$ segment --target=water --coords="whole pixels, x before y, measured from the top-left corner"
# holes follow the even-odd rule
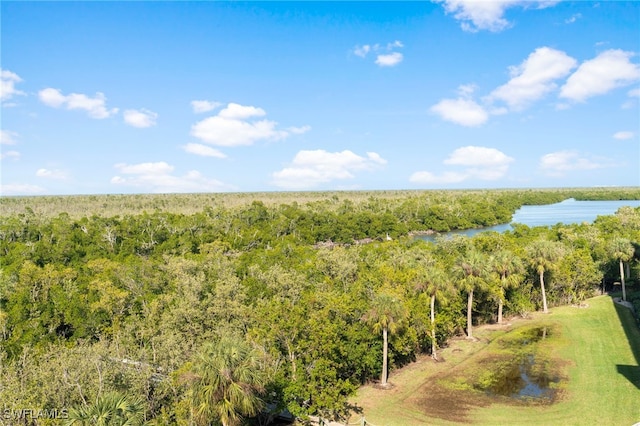
[[[458,235],[464,235],[470,237],[480,232],[493,231],[501,233],[513,229],[512,224],[519,223],[530,227],[541,226],[552,226],[558,223],[566,224],[593,223],[597,216],[614,214],[621,207],[627,206],[634,207],[640,207],[640,200],[587,201],[578,201],[572,198],[555,204],[528,206],[523,206],[514,213],[511,223],[476,229],[460,230],[438,234],[447,237]],[[436,235],[418,235],[417,238],[435,242]]]
[[[515,340],[508,339],[501,340],[502,347],[513,351],[507,362],[493,372],[493,379],[490,385],[478,385],[477,387],[490,395],[499,395],[521,400],[529,400],[552,401],[556,391],[550,387],[551,383],[558,383],[558,379],[552,376],[551,372],[547,370],[545,361],[536,359],[535,352],[535,343],[545,339],[550,333],[546,326],[529,330]]]

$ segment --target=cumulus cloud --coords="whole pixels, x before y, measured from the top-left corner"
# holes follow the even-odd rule
[[[64,96],[58,89],[50,88],[46,88],[37,93],[41,102],[48,106],[56,108],[64,107],[69,110],[79,109],[87,112],[90,117],[98,119],[104,119],[117,113],[119,109],[115,108],[108,110],[105,105],[106,101],[104,94],[99,92],[92,98],[84,94],[71,93],[71,94]]]
[[[513,158],[509,157],[497,149],[477,146],[468,146],[455,149],[448,158],[444,160],[444,164],[451,165],[475,166],[486,167],[504,166],[512,162]]]
[[[576,60],[561,51],[547,47],[540,47],[530,54],[528,58],[518,66],[509,67],[511,79],[504,85],[497,88],[489,95],[489,99],[498,99],[507,103],[511,108],[520,109],[526,106],[531,102],[539,99],[557,88],[555,80],[565,77],[577,64]]]
[[[150,127],[155,126],[158,115],[157,113],[150,111],[146,109],[142,109],[138,110],[125,110],[123,114],[124,119],[125,123],[134,127],[141,128],[146,128]]]
[[[482,125],[488,120],[489,114],[481,105],[472,100],[461,97],[456,99],[443,99],[429,109],[434,113],[440,116],[441,119],[455,123],[464,126],[472,127]]]
[[[358,155],[349,150],[338,152],[328,152],[324,150],[302,150],[297,153],[289,166],[272,174],[272,184],[279,187],[289,189],[308,189],[337,180],[351,179],[355,177],[354,173],[361,171],[370,171],[375,170],[385,165],[388,162],[375,152],[367,152],[365,157]]]
[[[6,106],[5,101],[7,101],[16,95],[24,95],[24,93],[16,88],[15,85],[23,81],[18,75],[8,70],[0,69],[0,101]]]
[[[112,184],[137,188],[143,191],[150,191],[156,193],[201,192],[219,191],[233,189],[217,180],[207,178],[197,171],[193,170],[188,172],[182,176],[176,176],[172,174],[174,167],[164,162],[157,162],[155,163],[143,163],[131,165],[123,163],[119,163],[114,166],[121,174],[114,176],[111,180]]]
[[[620,132],[616,132],[613,136],[613,138],[620,140],[626,140],[631,139],[635,136],[634,132],[628,131],[618,131]]]
[[[195,100],[190,102],[194,113],[202,113],[211,111],[222,105],[221,103],[217,102],[210,101],[204,100]]]
[[[239,119],[237,120],[246,119],[252,117],[260,117],[266,115],[266,112],[261,108],[250,106],[245,106],[235,103],[229,103],[226,108],[225,108],[219,112],[218,116],[229,119]]]
[[[387,43],[385,47],[379,44],[370,45],[366,44],[361,46],[356,44],[352,52],[357,56],[364,58],[368,55],[369,52],[374,52],[376,55],[375,63],[381,67],[392,67],[398,65],[403,59],[403,54],[393,50],[404,47],[404,45],[400,40],[396,40],[393,42]]]
[[[36,171],[36,176],[49,179],[60,180],[65,180],[69,178],[68,172],[61,170],[52,170],[44,168],[41,168]]]
[[[403,54],[398,52],[394,52],[389,54],[381,54],[377,56],[375,63],[382,67],[391,67],[396,65],[400,63],[403,59]]]
[[[462,166],[466,168],[462,171],[446,171],[440,174],[436,174],[428,171],[419,171],[412,174],[409,179],[412,183],[431,184],[449,184],[462,182],[469,179],[490,180],[496,180],[501,178],[507,173],[510,163],[515,160],[496,149],[476,146],[466,146],[454,150],[442,163],[451,166]]]
[[[564,150],[547,154],[541,157],[539,165],[542,170],[549,176],[564,176],[567,172],[574,171],[581,171],[598,169],[616,166],[611,160],[604,158],[596,158],[579,152],[574,150]]]
[[[578,68],[567,80],[565,84],[561,87],[560,97],[575,101],[582,102],[593,96],[605,94],[617,88],[626,86],[640,80],[640,66],[631,62],[630,59],[635,54],[617,49],[613,49],[603,52],[593,59],[583,62]]]
[[[16,183],[14,184],[4,184],[0,185],[0,195],[4,196],[9,195],[32,195],[44,193],[46,189],[36,185]]]
[[[267,119],[255,120],[256,117],[262,117],[267,114],[263,109],[251,106],[245,106],[234,103],[229,103],[226,108],[222,109],[218,114],[198,122],[192,126],[191,135],[206,143],[218,146],[234,146],[251,145],[257,141],[262,140],[272,141],[284,139],[293,133],[302,133],[309,130],[308,126],[283,130],[277,128],[278,123]]]
[[[200,144],[194,143],[189,143],[185,145],[184,144],[183,148],[186,152],[201,156],[220,158],[226,158],[226,155],[218,150],[208,146]]]
[[[461,27],[464,31],[475,32],[482,30],[487,30],[493,32],[498,32],[510,27],[511,23],[504,18],[504,14],[507,9],[517,6],[528,8],[533,6],[539,8],[553,6],[558,1],[510,0],[497,0],[489,1],[467,0],[433,0],[439,3],[442,3],[446,13],[453,14],[454,18],[461,21]]]

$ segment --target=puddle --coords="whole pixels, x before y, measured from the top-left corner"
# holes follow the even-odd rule
[[[543,402],[549,402],[553,399],[555,392],[551,385],[560,381],[550,373],[548,367],[548,361],[536,355],[536,343],[550,336],[551,331],[547,326],[523,331],[515,336],[507,336],[499,342],[501,347],[507,350],[508,355],[504,356],[488,365],[489,369],[483,374],[480,381],[474,387],[485,392],[489,395],[496,396],[504,396],[521,400],[535,400]]]

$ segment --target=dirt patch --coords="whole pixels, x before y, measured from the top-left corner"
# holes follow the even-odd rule
[[[374,383],[373,386],[376,389],[387,390],[391,390],[396,387],[395,386],[393,383],[389,382],[388,382],[384,385],[383,385],[379,383]]]
[[[435,383],[425,385],[420,388],[417,396],[413,398],[415,406],[423,410],[431,416],[445,420],[460,423],[471,423],[470,412],[474,409],[490,405],[490,402],[480,394],[473,392],[450,388],[442,383],[435,382]]]

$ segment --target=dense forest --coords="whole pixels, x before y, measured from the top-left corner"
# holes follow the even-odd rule
[[[375,380],[384,386],[388,371],[411,362],[424,352],[437,358],[437,349],[457,334],[472,337],[476,325],[565,304],[576,304],[606,289],[620,291],[640,309],[637,287],[640,270],[640,208],[621,208],[615,215],[599,217],[594,223],[531,228],[521,224],[502,234],[493,232],[428,242],[411,237],[413,233],[484,227],[510,221],[513,213],[522,205],[551,204],[570,197],[578,199],[640,199],[640,189],[593,189],[236,194],[124,195],[57,197],[0,197],[0,400],[5,410],[31,409],[45,413],[36,424],[58,424],[46,414],[62,412],[68,424],[93,424],[100,413],[117,412],[112,424],[267,424],[285,410],[302,421],[310,415],[341,419],[352,409],[347,400],[361,384]]]

